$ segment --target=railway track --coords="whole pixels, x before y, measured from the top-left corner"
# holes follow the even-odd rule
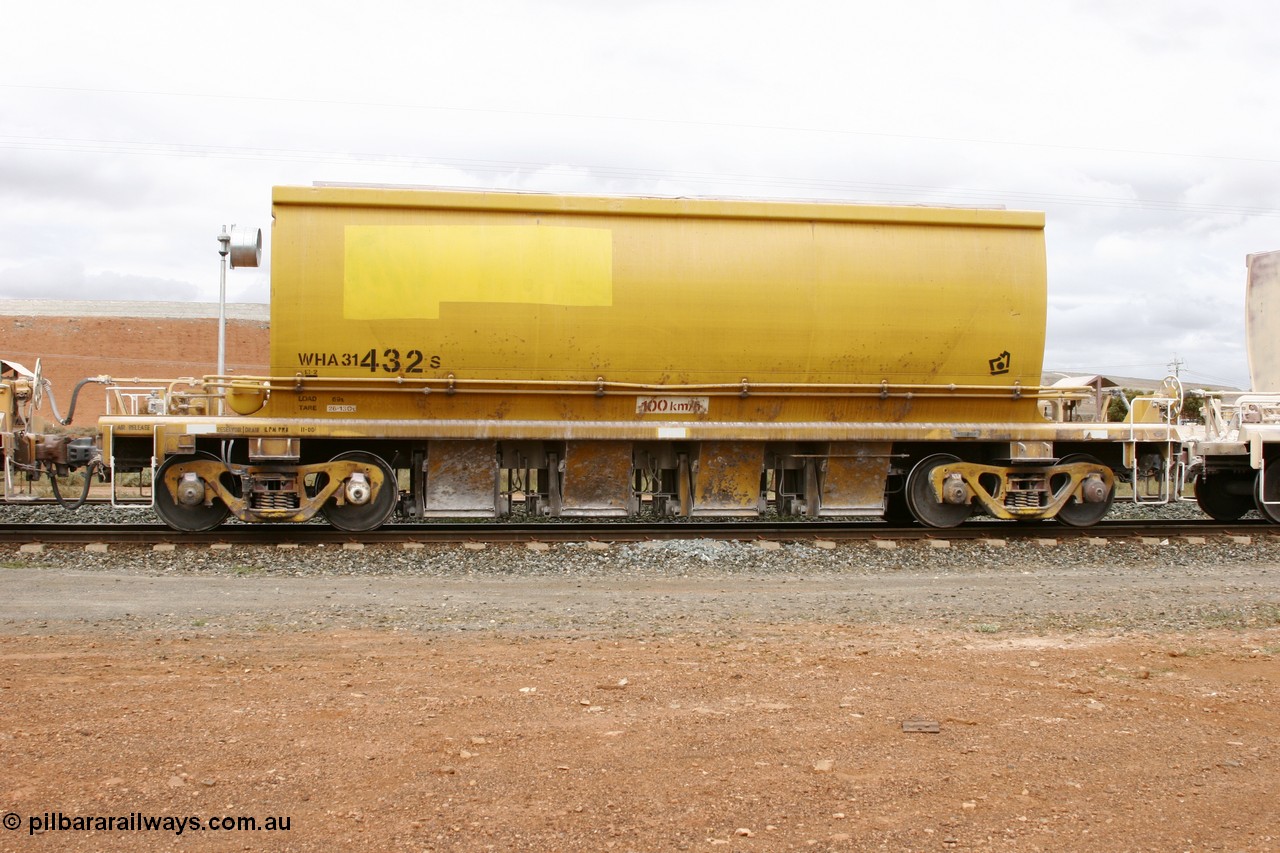
[[[944,530],[910,526],[895,526],[880,522],[700,522],[448,523],[390,525],[374,531],[352,533],[321,524],[291,525],[226,525],[205,533],[182,533],[157,524],[0,524],[0,544],[82,545],[89,544],[152,546],[165,544],[207,546],[217,544],[260,546],[357,543],[367,545],[494,543],[636,542],[651,540],[704,539],[771,542],[969,540],[1111,540],[1280,536],[1274,526],[1257,519],[1224,524],[1210,520],[1172,520],[1106,521],[1089,528],[1077,528],[1050,522],[1015,524],[978,522]]]

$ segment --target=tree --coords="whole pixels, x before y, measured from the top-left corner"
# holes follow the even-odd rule
[[[1124,400],[1131,400],[1149,393],[1133,389],[1122,389],[1123,400],[1119,393],[1111,397],[1106,410],[1106,421],[1111,422],[1120,422],[1125,420],[1128,415],[1129,409]],[[1182,408],[1178,416],[1181,421],[1202,422],[1202,413],[1204,402],[1203,395],[1193,392],[1184,395]]]
[[[1185,395],[1181,412],[1180,413],[1180,419],[1184,421],[1202,423],[1203,421],[1203,408],[1205,401],[1203,395],[1195,392],[1192,392]]]
[[[1129,408],[1125,401],[1130,400],[1142,393],[1133,389],[1118,389],[1118,393],[1113,392],[1106,410],[1106,422],[1119,422],[1124,421],[1128,414]]]

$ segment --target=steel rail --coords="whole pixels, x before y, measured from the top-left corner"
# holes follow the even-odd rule
[[[1051,522],[1002,523],[974,522],[947,529],[892,525],[877,521],[847,522],[787,521],[748,522],[736,521],[654,522],[504,522],[392,524],[373,531],[355,533],[338,530],[325,524],[225,525],[204,533],[185,533],[157,524],[0,524],[0,544],[182,544],[197,545],[228,544],[255,545],[360,543],[365,545],[485,543],[634,542],[652,540],[702,539],[787,542],[903,540],[908,541],[938,540],[963,541],[999,539],[1009,541],[1105,539],[1110,540],[1195,537],[1280,536],[1280,530],[1260,519],[1226,524],[1207,520],[1107,521],[1082,529]]]

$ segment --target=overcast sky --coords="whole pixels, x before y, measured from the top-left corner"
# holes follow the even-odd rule
[[[1185,383],[1248,384],[1243,338],[1244,256],[1280,248],[1280,32],[1272,2],[900,0],[885,2],[583,0],[415,2],[108,3],[46,1],[4,5],[5,48],[0,53],[0,298],[163,299],[217,301],[217,235],[223,223],[260,226],[269,240],[271,186],[346,181],[586,193],[725,196],[989,205],[1046,211],[1050,295],[1047,368],[1159,378],[1177,354]],[[267,302],[270,291],[267,269],[228,272],[229,301]]]

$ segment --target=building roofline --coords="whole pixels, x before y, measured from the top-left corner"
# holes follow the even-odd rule
[[[39,300],[35,299],[0,299],[0,317],[127,317],[165,319],[216,319],[219,314],[219,303],[162,301]],[[268,322],[270,318],[270,305],[256,303],[226,303],[226,315],[227,319]]]

